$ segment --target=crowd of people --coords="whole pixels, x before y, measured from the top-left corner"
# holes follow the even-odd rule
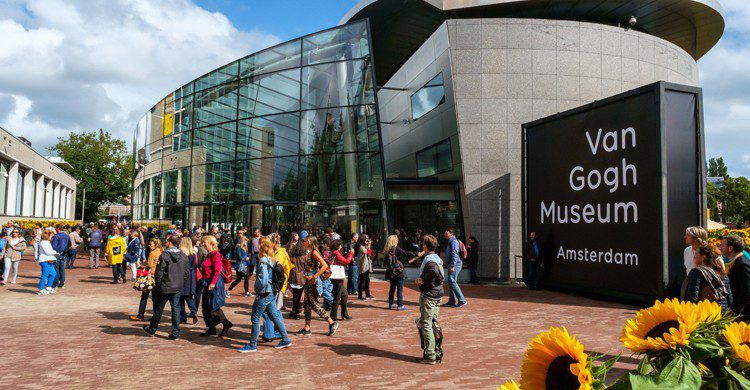
[[[304,319],[304,325],[294,333],[299,336],[311,335],[313,315],[321,318],[328,324],[326,335],[335,336],[342,321],[352,320],[353,316],[347,304],[350,296],[365,301],[374,299],[369,283],[376,264],[386,267],[386,277],[389,281],[388,308],[399,311],[405,310],[403,291],[408,264],[419,264],[419,274],[415,281],[420,291],[418,326],[424,354],[417,361],[432,365],[442,360],[442,331],[437,320],[445,281],[450,300],[442,306],[458,308],[468,304],[457,282],[464,262],[477,255],[478,242],[472,237],[468,246],[458,240],[453,229],[448,229],[439,237],[420,233],[417,245],[399,245],[402,236],[399,232],[386,238],[383,245],[377,245],[365,234],[354,234],[345,238],[330,228],[286,232],[287,241],[278,232],[263,236],[259,228],[238,228],[236,233],[217,225],[207,231],[199,226],[189,230],[174,226],[163,232],[150,228],[121,224],[91,224],[84,226],[38,226],[27,232],[11,223],[0,232],[0,250],[5,260],[2,283],[15,283],[20,260],[28,242],[33,245],[35,258],[41,269],[38,290],[40,296],[53,294],[66,287],[66,270],[74,269],[77,255],[81,250],[89,253],[88,269],[98,269],[105,261],[112,271],[112,284],[131,283],[139,296],[130,320],[148,322],[142,327],[149,336],[156,333],[167,303],[171,305],[171,324],[170,339],[179,339],[181,325],[199,323],[199,313],[206,325],[201,337],[225,337],[234,325],[223,309],[232,294],[254,298],[251,317],[252,333],[249,341],[238,352],[256,352],[258,343],[279,340],[275,348],[287,348],[292,344],[284,322],[283,311],[292,319]],[[150,301],[152,306],[152,317],[145,317]]]

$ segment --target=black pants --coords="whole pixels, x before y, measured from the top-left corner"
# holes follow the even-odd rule
[[[112,266],[113,278],[113,282],[116,283],[121,279],[125,282],[125,269],[123,263],[118,263],[113,265]]]
[[[293,299],[292,306],[292,312],[291,310],[292,315],[299,315],[301,311],[302,307],[301,303],[301,299],[304,292],[304,289],[300,289],[292,288],[292,295]]]
[[[362,298],[364,292],[366,295],[366,297],[371,298],[370,285],[370,271],[368,271],[359,274],[358,285],[358,298]]]
[[[237,285],[242,281],[244,282],[243,286],[246,294],[247,293],[249,292],[249,285],[250,277],[251,273],[249,272],[250,270],[248,268],[248,273],[242,273],[238,274],[236,279],[231,283],[229,287],[229,291],[230,291]]]
[[[529,261],[528,264],[527,275],[528,273],[528,287],[533,290],[538,289],[539,287],[539,281],[541,277],[540,261],[537,260],[533,261]]]
[[[333,302],[331,308],[330,316],[335,321],[337,317],[339,306],[341,307],[341,318],[347,315],[347,300],[348,294],[344,286],[344,280],[331,280],[333,285],[332,296],[333,294]]]
[[[162,316],[164,308],[167,302],[170,301],[172,320],[172,329],[171,334],[174,336],[179,336],[180,306],[180,293],[174,293],[168,294],[166,293],[154,292],[154,300],[153,315],[151,319],[149,327],[154,331],[156,331]]]
[[[209,332],[216,333],[216,326],[219,324],[223,324],[225,327],[231,324],[226,317],[221,308],[215,311],[211,311],[212,307],[210,301],[212,293],[211,291],[205,290],[202,295],[202,300],[201,304],[203,317]]]

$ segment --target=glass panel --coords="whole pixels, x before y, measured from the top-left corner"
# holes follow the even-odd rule
[[[437,144],[416,153],[417,169],[419,177],[425,177],[449,171],[451,171],[453,167],[452,161],[451,144],[450,139],[447,139]]]
[[[283,158],[270,158],[241,161],[237,163],[237,200],[285,200],[294,201],[298,200],[299,190],[298,192],[299,182],[297,173],[298,169],[297,157],[287,157]]]
[[[317,65],[303,68],[302,79],[302,87],[303,109],[368,104],[374,103],[374,92],[370,60],[357,60]]]
[[[242,118],[299,110],[300,78],[300,69],[293,70],[247,78],[240,81],[240,100],[239,107],[240,111],[239,115]]]
[[[15,215],[22,215],[23,201],[24,195],[24,178],[25,172],[20,169],[17,172],[17,177],[16,198],[15,211]]]
[[[188,131],[192,127],[193,123],[193,98],[194,97],[190,96],[183,99],[176,101],[175,106],[175,131],[176,133]]]
[[[237,155],[238,160],[279,156],[297,155],[299,151],[299,114],[295,113],[261,117],[240,121],[238,130]]]
[[[370,106],[355,106],[309,111],[303,112],[301,131],[301,154],[326,153],[341,153],[372,150],[379,150],[379,143],[377,135],[377,122],[374,109]]]
[[[236,122],[231,122],[224,124],[202,128],[194,130],[193,151],[192,163],[195,165],[216,162],[231,161],[235,160],[236,131]]]
[[[208,229],[209,217],[209,206],[193,206],[189,208],[189,215],[190,227],[191,229],[196,226],[200,226],[204,228],[204,229]]]
[[[452,170],[453,163],[452,165],[451,143],[449,139],[441,143],[436,146],[436,165],[438,173],[445,172]]]
[[[191,201],[202,201],[211,202],[232,200],[234,192],[234,178],[235,162],[226,162],[217,164],[201,165],[192,167],[191,178],[190,197]]]
[[[304,193],[307,200],[336,199],[382,198],[383,194],[379,155],[369,155],[365,153],[348,153],[346,154],[334,154],[312,155],[302,157],[301,172],[304,182]]]
[[[194,107],[194,127],[199,127],[237,119],[237,87],[235,83],[224,85],[195,94]]]
[[[303,65],[365,57],[369,55],[369,48],[366,23],[362,21],[354,23],[307,37],[303,41]]]
[[[162,203],[162,186],[161,175],[157,175],[149,179],[150,187],[149,203],[157,204]]]
[[[196,92],[222,84],[227,82],[236,80],[238,75],[238,60],[232,63],[214,71],[200,78],[195,81],[195,90]]]
[[[182,87],[181,89],[181,93],[182,97],[184,97],[193,93],[194,89],[193,87],[195,83],[191,82]]]
[[[288,43],[262,51],[240,60],[240,78],[286,69],[295,68],[300,66],[301,50],[301,44],[299,39]]]
[[[442,73],[440,73],[423,87],[411,96],[412,112],[412,117],[414,120],[418,119],[445,102],[445,94],[443,77]]]

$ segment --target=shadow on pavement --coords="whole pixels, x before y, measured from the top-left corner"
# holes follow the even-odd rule
[[[360,344],[350,344],[336,345],[325,343],[318,343],[317,346],[326,347],[337,354],[346,357],[358,355],[385,358],[413,363],[417,357],[417,356],[406,355],[390,351],[387,351]]]
[[[8,291],[18,293],[34,294],[35,295],[37,294],[37,290],[36,289],[32,290],[23,289],[15,288],[11,288],[6,291]]]

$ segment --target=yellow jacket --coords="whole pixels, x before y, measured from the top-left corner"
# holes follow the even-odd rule
[[[108,239],[105,252],[110,265],[113,265],[122,263],[124,255],[126,251],[126,246],[124,237],[119,236],[113,236]]]
[[[285,277],[285,281],[281,291],[282,293],[285,292],[288,286],[288,281],[291,269],[295,268],[294,267],[287,252],[285,248],[281,248],[275,252],[275,259],[281,264],[284,271]]]

